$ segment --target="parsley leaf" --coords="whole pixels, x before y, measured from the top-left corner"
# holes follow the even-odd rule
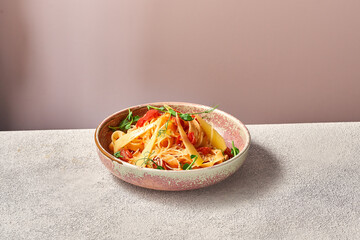
[[[190,158],[193,159],[194,159],[191,164],[185,163],[182,167],[183,170],[188,170],[192,169],[192,167],[195,162],[198,158],[198,156],[196,155],[191,155]]]
[[[235,155],[239,154],[239,150],[236,146],[235,148],[234,141],[232,141],[232,146],[231,153],[233,156],[237,156]]]
[[[189,114],[179,114],[179,117],[185,121],[192,121],[194,118]]]
[[[156,169],[162,170],[166,170],[161,166],[156,163],[156,162],[151,159],[150,160],[157,166]]]
[[[147,105],[148,110],[153,109],[155,109],[163,112],[166,111],[165,107],[160,107],[160,108],[148,105],[148,107]]]
[[[187,168],[191,165],[189,163],[185,163],[182,167],[183,170],[187,170]]]
[[[123,158],[123,157],[120,152],[121,151],[118,151],[114,153],[114,156],[118,158]]]
[[[133,121],[134,123],[138,121],[140,118],[141,117],[137,115],[133,117]]]
[[[140,118],[140,116],[133,116],[133,114],[131,110],[129,108],[129,113],[127,117],[122,121],[120,123],[118,127],[115,127],[109,126],[110,129],[114,131],[118,130],[125,131],[131,128],[132,124],[136,123]]]

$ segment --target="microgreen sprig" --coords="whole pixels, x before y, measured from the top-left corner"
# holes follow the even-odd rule
[[[120,123],[118,127],[115,127],[109,126],[110,129],[114,131],[118,130],[125,131],[131,128],[131,125],[137,122],[140,118],[140,116],[133,116],[133,114],[131,110],[129,108],[129,112],[127,117],[122,121]]]
[[[164,170],[166,170],[161,166],[156,163],[156,162],[151,159],[150,160],[158,167],[155,169]]]
[[[120,152],[121,151],[118,151],[114,153],[114,156],[118,158],[123,158],[123,157]]]
[[[235,155],[239,154],[239,150],[236,146],[235,148],[234,141],[232,141],[232,146],[231,153],[233,156],[237,156]]]
[[[157,108],[159,107],[153,107],[155,106],[148,105],[147,108],[148,110],[153,109],[154,109],[164,112],[166,111],[165,107],[161,107]]]
[[[198,156],[196,155],[191,155],[190,158],[194,160],[192,162],[191,164],[185,163],[182,167],[183,170],[188,170],[192,169],[192,167],[195,162],[198,158]]]
[[[149,162],[151,162],[156,165],[156,169],[163,170],[165,170],[162,166],[158,165],[152,158],[151,160],[151,156],[156,152],[154,151],[150,153],[149,151],[148,151],[144,153],[145,156],[143,157],[138,159],[137,161],[142,160],[144,160],[144,163],[141,165],[145,165],[145,166],[149,164]],[[149,156],[146,156],[147,155]]]
[[[145,161],[141,164],[144,165],[146,166],[147,165],[150,160],[151,162],[151,158],[150,158],[153,153],[154,155],[154,152],[150,153],[149,151],[145,151],[147,152],[141,154],[144,156],[138,159],[137,159],[136,163],[137,162],[141,160]]]
[[[177,115],[182,119],[185,121],[191,121],[195,119],[191,116],[193,115],[205,113],[210,113],[215,110],[218,106],[218,105],[208,110],[202,112],[190,113],[178,113],[174,110],[170,108],[162,107],[156,107],[148,105],[147,108],[150,109],[150,108],[158,110],[163,112],[167,112],[171,114],[171,116],[177,117],[175,116]]]
[[[162,137],[167,133],[169,122],[171,118],[169,117],[167,121],[164,126],[160,129],[158,133],[158,137]],[[163,129],[164,127],[165,125],[165,129]]]

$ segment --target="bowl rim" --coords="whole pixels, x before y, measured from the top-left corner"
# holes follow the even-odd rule
[[[166,104],[171,105],[190,105],[202,107],[206,107],[211,108],[211,107],[205,105],[193,103],[183,102],[153,102],[149,103],[141,104],[128,107],[114,113],[105,118],[97,127],[95,131],[94,137],[96,145],[99,151],[113,162],[138,170],[145,171],[156,171],[156,173],[162,173],[160,172],[175,174],[183,173],[188,171],[163,170],[148,168],[140,167],[129,163],[120,159],[118,159],[103,148],[100,143],[98,136],[99,136],[100,128],[114,116],[129,109],[146,107],[148,105],[162,105]],[[247,152],[250,146],[251,140],[251,136],[249,131],[245,125],[238,119],[232,115],[216,108],[215,111],[219,112],[226,115],[230,118],[239,123],[239,124],[245,131],[245,135],[247,136],[247,140],[239,154],[228,160],[219,164],[204,168],[192,169],[191,168],[191,172],[200,171],[205,171],[208,169],[213,169],[225,166],[238,159]]]

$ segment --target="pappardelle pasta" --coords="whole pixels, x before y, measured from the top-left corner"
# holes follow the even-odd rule
[[[162,170],[186,170],[210,167],[221,163],[231,158],[239,153],[239,149],[235,147],[233,142],[231,149],[227,147],[223,137],[208,123],[199,114],[210,114],[216,107],[206,111],[197,113],[182,113],[166,105],[161,107],[148,106],[148,110],[143,117],[134,116],[130,110],[128,116],[116,127],[109,127],[114,131],[111,137],[111,142],[109,146],[115,157],[127,162],[141,167],[152,168]]]

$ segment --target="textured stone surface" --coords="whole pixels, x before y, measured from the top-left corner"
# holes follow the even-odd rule
[[[66,130],[42,131],[0,132],[0,239],[7,239],[221,239],[231,239],[237,237],[245,239],[360,239],[360,123],[325,123],[319,124],[254,125],[248,126],[253,139],[248,158],[240,170],[227,180],[208,188],[184,192],[163,192],[139,188],[118,180],[110,174],[97,157],[93,138],[94,130]]]

